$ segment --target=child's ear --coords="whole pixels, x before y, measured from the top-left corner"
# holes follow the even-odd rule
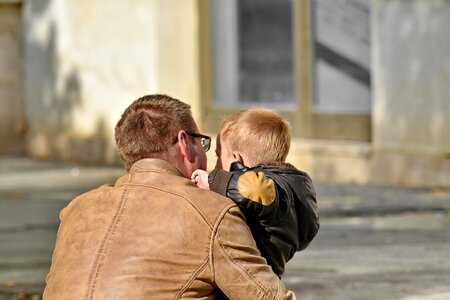
[[[234,161],[238,161],[242,164],[244,164],[244,159],[241,153],[236,151],[234,151],[232,152],[233,160]]]

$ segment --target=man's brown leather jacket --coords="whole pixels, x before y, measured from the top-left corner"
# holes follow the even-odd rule
[[[161,160],[145,159],[136,163],[128,174],[119,179],[114,186],[106,185],[82,195],[71,202],[61,213],[61,221],[44,296],[44,300],[95,299],[107,300],[120,299],[215,299],[217,289],[221,289],[230,299],[295,299],[295,295],[286,291],[278,278],[260,255],[250,231],[239,208],[229,199],[210,191],[199,189],[189,180],[183,177],[173,166]]]

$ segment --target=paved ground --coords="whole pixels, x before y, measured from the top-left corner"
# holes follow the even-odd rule
[[[401,299],[406,300],[437,300],[450,299],[450,192],[443,190],[409,189],[316,182],[322,225],[317,237],[308,249],[296,255],[288,264],[283,281],[303,300]],[[76,195],[104,183],[111,183],[124,172],[119,168],[97,168],[72,165],[61,165],[49,162],[38,162],[22,158],[0,158],[0,300],[27,299],[39,300],[50,263],[58,222],[59,211]]]

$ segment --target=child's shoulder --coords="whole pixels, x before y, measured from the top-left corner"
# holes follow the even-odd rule
[[[287,162],[277,161],[265,161],[261,163],[255,168],[259,168],[262,170],[266,170],[277,174],[292,175],[298,175],[304,177],[309,177],[309,175],[305,172],[296,168],[295,166]]]
[[[293,165],[287,162],[278,161],[274,160],[264,161],[260,163],[255,166],[250,168],[245,166],[239,162],[233,162],[230,171],[233,172],[257,172],[262,171],[265,173],[285,174],[288,175],[288,174],[295,175],[293,174],[304,176],[309,176],[307,173],[298,169]]]
[[[258,166],[271,168],[278,169],[293,169],[298,170],[293,165],[287,162],[286,162],[271,160],[272,161],[267,161],[261,162]]]

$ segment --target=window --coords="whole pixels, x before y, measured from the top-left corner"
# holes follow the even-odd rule
[[[278,107],[295,106],[296,100],[294,82],[294,52],[293,43],[292,0],[240,0],[212,0],[210,8],[212,51],[214,101],[221,106],[242,106],[259,104]]]
[[[370,48],[369,4],[368,0],[313,0],[312,6],[314,61],[314,111],[320,112],[339,113],[368,114],[371,109]]]
[[[371,97],[370,74],[370,0],[206,0],[200,5],[202,20],[202,44],[201,48],[202,66],[202,95],[204,126],[212,131],[217,130],[219,116],[231,113],[243,107],[261,105],[274,108],[282,114],[293,126],[293,135],[299,137],[366,140],[370,139],[370,117]]]

